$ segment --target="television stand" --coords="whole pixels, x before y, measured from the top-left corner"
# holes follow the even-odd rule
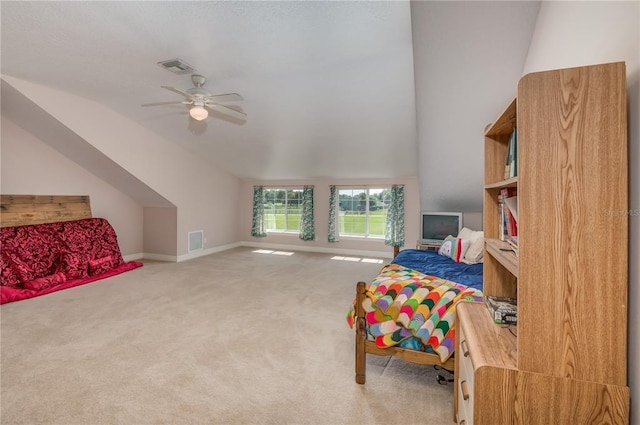
[[[441,245],[436,243],[423,243],[419,241],[418,241],[416,245],[416,249],[423,250],[439,250],[439,249]]]

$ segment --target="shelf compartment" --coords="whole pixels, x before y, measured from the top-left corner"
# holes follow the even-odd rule
[[[513,187],[517,187],[518,185],[518,176],[509,179],[496,182],[487,184],[485,184],[484,188],[487,189],[499,189]]]
[[[507,242],[496,239],[487,239],[485,240],[487,252],[509,271],[514,276],[518,279],[518,272],[519,268],[518,263],[518,259]]]
[[[514,98],[494,123],[489,126],[488,127],[485,132],[485,137],[496,139],[501,139],[511,134],[511,133],[516,126],[517,120],[517,103],[516,98]]]
[[[512,133],[517,124],[517,102],[515,97],[494,123],[487,126],[484,136],[485,142],[485,148],[484,153],[485,159],[484,182],[486,186],[493,187],[509,187],[518,183],[509,178],[508,183],[503,182],[505,171],[505,164],[508,154],[509,141]]]

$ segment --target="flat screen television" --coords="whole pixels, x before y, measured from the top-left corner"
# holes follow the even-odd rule
[[[460,212],[421,212],[421,230],[421,236],[420,243],[425,244],[441,244],[448,235],[457,236],[462,228],[462,220],[463,214]]]

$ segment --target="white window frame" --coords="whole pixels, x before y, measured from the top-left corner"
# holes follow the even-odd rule
[[[381,239],[385,239],[384,231],[382,235],[370,235],[370,190],[390,190],[391,186],[382,185],[380,186],[361,186],[355,185],[353,186],[344,186],[338,187],[338,208],[340,208],[340,196],[342,191],[362,191],[366,194],[365,203],[365,234],[357,233],[349,233],[343,232],[338,229],[340,238],[360,238]]]
[[[300,232],[299,229],[288,229],[288,216],[289,212],[288,197],[288,191],[300,191],[300,200],[302,196],[303,186],[290,186],[286,187],[278,186],[268,187],[264,186],[265,194],[265,204],[267,200],[266,197],[266,191],[284,191],[285,195],[284,204],[284,211],[285,216],[284,220],[285,228],[284,230],[280,229],[269,229],[267,226],[268,221],[265,219],[265,230],[267,233],[286,234],[292,234],[299,235]],[[269,213],[269,211],[265,206],[265,215]]]

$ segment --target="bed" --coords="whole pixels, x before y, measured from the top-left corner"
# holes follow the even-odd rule
[[[355,381],[364,385],[366,378],[366,354],[385,356],[395,356],[409,362],[421,364],[436,365],[450,371],[454,370],[453,352],[455,345],[455,306],[460,302],[482,302],[482,249],[483,239],[480,235],[475,241],[480,260],[468,262],[455,261],[441,251],[408,249],[399,252],[389,264],[383,267],[377,276],[370,283],[358,282],[354,301],[347,314],[347,321],[356,332]]]
[[[24,300],[103,279],[141,267],[142,263],[134,261],[124,262],[114,228],[106,219],[92,217],[89,196],[4,195],[0,195],[0,289],[0,304]]]

